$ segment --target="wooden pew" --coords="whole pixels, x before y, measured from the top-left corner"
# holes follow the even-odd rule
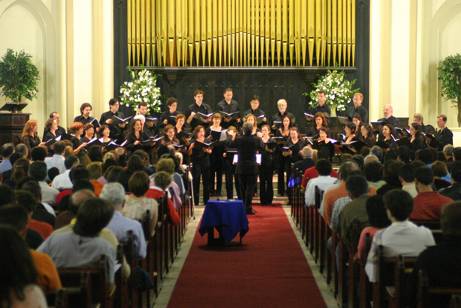
[[[89,307],[98,304],[102,307],[112,307],[112,300],[111,287],[107,281],[106,276],[106,265],[107,261],[105,256],[102,256],[96,263],[91,265],[71,268],[62,268],[58,269],[63,287],[68,288],[79,288],[81,292],[77,296],[73,296],[69,302],[71,302],[71,307]]]
[[[437,302],[437,297],[443,296],[450,297],[450,307],[454,307],[461,308],[461,286],[458,285],[454,286],[446,286],[442,287],[431,284],[429,279],[427,275],[424,271],[420,270],[418,273],[418,287],[417,308],[428,308],[433,307],[433,303]]]

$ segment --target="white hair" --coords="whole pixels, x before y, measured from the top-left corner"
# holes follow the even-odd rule
[[[287,102],[286,99],[279,99],[277,102],[277,106],[280,106],[282,104],[286,104],[287,106]]]
[[[144,115],[140,114],[136,115],[133,117],[133,120],[141,120],[142,123],[145,123],[146,119]]]
[[[115,207],[122,207],[125,201],[125,190],[123,186],[119,183],[115,182],[111,182],[113,183],[108,183],[104,185],[100,195],[99,197],[104,200],[109,202]]]

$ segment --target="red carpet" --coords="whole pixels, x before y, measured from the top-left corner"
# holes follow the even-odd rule
[[[206,235],[202,238],[197,232],[190,252],[179,278],[169,304],[168,308],[221,307],[241,308],[246,307],[326,307],[315,282],[310,269],[286,217],[282,207],[255,207],[257,214],[249,217],[250,223],[250,230],[243,240],[244,245],[239,247],[215,248],[206,247]]]

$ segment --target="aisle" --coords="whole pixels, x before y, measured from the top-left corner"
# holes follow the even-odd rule
[[[221,249],[206,247],[206,237],[201,237],[196,233],[191,250],[178,280],[169,304],[168,308],[222,307],[326,307],[308,265],[282,207],[255,207],[258,215],[250,216],[250,230],[244,239],[244,246]]]

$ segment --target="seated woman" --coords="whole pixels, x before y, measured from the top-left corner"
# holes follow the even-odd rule
[[[386,213],[386,209],[383,202],[382,196],[376,196],[376,195],[369,198],[366,202],[366,209],[368,217],[369,226],[364,228],[361,232],[357,248],[357,252],[356,257],[365,263],[368,255],[368,250],[371,245],[371,241],[376,232],[390,225],[390,222],[388,218]],[[370,241],[369,243],[365,242],[368,235]],[[367,244],[370,245],[367,248]]]
[[[6,226],[0,226],[0,243],[1,247],[14,247],[14,249],[8,249],[8,253],[3,253],[0,259],[0,265],[2,269],[0,273],[0,307],[47,307],[46,299],[40,287],[36,285],[38,277],[37,272],[35,267],[28,247],[26,243],[14,229]]]
[[[149,189],[150,182],[147,173],[143,171],[137,171],[132,174],[128,181],[128,189],[130,194],[126,196],[125,205],[122,211],[123,215],[129,218],[135,219],[141,221],[145,219],[148,212],[151,220],[151,231],[153,232],[158,220],[158,205],[155,199],[146,197],[145,195]]]
[[[397,143],[392,133],[393,129],[391,125],[386,123],[382,126],[381,133],[379,136],[377,144],[379,146],[384,150],[390,150],[388,149],[393,148],[397,147]]]
[[[314,123],[313,127],[308,128],[308,130],[307,135],[313,137],[314,139],[318,138],[320,129],[323,128],[327,128],[328,126],[328,122],[326,117],[324,113],[320,112],[319,112],[314,115]]]
[[[333,157],[335,152],[334,145],[332,141],[328,136],[328,131],[327,129],[322,127],[319,131],[319,135],[318,139],[314,142],[314,148],[318,150],[319,153],[325,153],[330,159],[330,161]]]
[[[28,120],[25,124],[25,125],[22,131],[21,138],[21,143],[25,144],[29,149],[30,150],[35,147],[38,146],[44,145],[45,143],[40,141],[40,139],[37,134],[37,121],[35,120]]]

